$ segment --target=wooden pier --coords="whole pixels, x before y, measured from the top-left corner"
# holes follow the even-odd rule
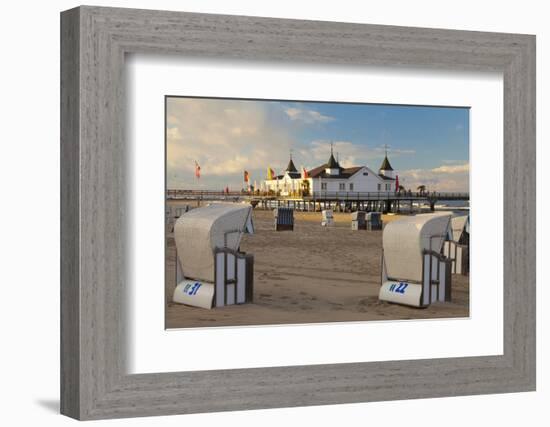
[[[397,192],[323,192],[312,195],[305,195],[298,193],[282,195],[278,195],[262,192],[195,190],[177,190],[169,189],[167,193],[167,200],[182,200],[197,201],[197,203],[212,201],[227,201],[238,202],[247,201],[257,208],[266,209],[272,209],[278,207],[289,207],[302,211],[317,211],[325,209],[332,209],[343,212],[361,210],[365,211],[396,212],[403,210],[413,210],[414,204],[426,204],[433,211],[437,202],[444,201],[469,201],[469,193],[437,192],[409,192],[405,191]]]

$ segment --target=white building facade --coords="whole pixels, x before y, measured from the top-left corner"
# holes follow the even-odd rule
[[[341,167],[334,157],[331,148],[331,155],[327,163],[306,172],[297,170],[291,158],[284,174],[263,182],[263,190],[275,194],[286,196],[321,196],[328,193],[362,193],[371,192],[392,193],[396,192],[396,185],[395,172],[391,166],[386,154],[378,173],[366,166],[361,166],[346,168]]]

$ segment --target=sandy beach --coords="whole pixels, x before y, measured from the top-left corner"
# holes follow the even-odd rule
[[[320,212],[295,212],[295,231],[275,231],[273,225],[273,215],[271,211],[253,210],[255,235],[245,235],[241,244],[241,250],[254,255],[254,303],[230,306],[208,310],[172,303],[171,299],[175,285],[175,243],[169,233],[167,241],[166,282],[166,327],[171,328],[310,323],[463,317],[469,317],[469,276],[452,275],[452,303],[434,303],[427,308],[421,309],[380,302],[378,298],[381,268],[382,231],[351,231],[349,213],[335,213],[335,227],[325,228],[320,226],[321,216]],[[385,222],[397,219],[399,215],[384,215]]]

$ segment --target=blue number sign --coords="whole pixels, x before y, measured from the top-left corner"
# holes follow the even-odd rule
[[[407,287],[408,287],[408,283],[402,282],[398,282],[400,283],[395,283],[390,285],[389,290],[390,292],[401,293],[399,294],[404,294]]]
[[[196,294],[201,286],[201,284],[200,282],[196,282],[193,284],[187,284],[184,289],[183,292],[191,296],[196,295]]]

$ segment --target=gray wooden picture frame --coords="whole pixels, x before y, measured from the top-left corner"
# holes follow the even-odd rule
[[[91,7],[84,6],[61,13],[61,413],[79,419],[95,419],[222,411],[526,391],[535,390],[535,36],[527,35],[477,32],[158,11]],[[183,56],[359,66],[363,65],[408,66],[453,70],[486,70],[504,73],[504,260],[503,355],[436,359],[128,375],[125,369],[126,333],[124,296],[127,276],[125,210],[126,167],[124,62],[126,53],[174,54]]]

